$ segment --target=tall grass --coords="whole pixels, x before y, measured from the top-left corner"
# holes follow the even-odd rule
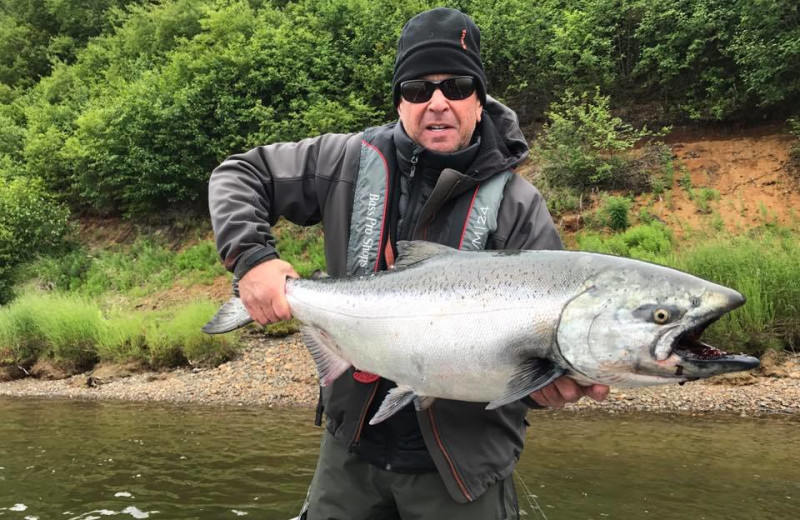
[[[734,288],[743,293],[748,298],[747,305],[722,319],[714,331],[714,336],[733,341],[746,343],[748,350],[758,352],[771,348],[783,348],[796,349],[800,344],[800,286],[796,282],[800,277],[800,241],[798,235],[784,230],[767,229],[748,236],[727,236],[696,245],[689,251],[678,258],[677,267],[697,275]]]
[[[123,294],[137,298],[168,288],[177,282],[186,285],[201,283],[210,284],[216,276],[226,273],[217,256],[214,244],[209,240],[202,241],[184,250],[176,252],[149,239],[140,238],[128,246],[93,252],[78,248],[58,258],[50,257],[40,259],[22,270],[20,278],[34,279],[38,285],[77,293],[91,297],[98,297],[110,292]]]
[[[145,342],[148,352],[148,362],[153,366],[174,366],[187,361],[191,364],[215,364],[225,360],[233,353],[234,347],[231,336],[213,336],[200,332],[201,328],[216,311],[218,306],[212,302],[198,301],[179,308],[169,315],[148,322],[145,332]]]
[[[676,268],[735,289],[745,295],[747,302],[745,306],[725,316],[709,330],[708,337],[725,349],[760,354],[771,348],[797,349],[800,344],[800,285],[795,282],[800,279],[800,237],[797,231],[769,226],[741,236],[725,235],[702,239],[695,237],[685,249],[677,247],[668,229],[656,222],[631,228],[624,233],[606,236],[595,233],[585,233],[577,237],[579,249],[637,258]]]
[[[290,263],[302,277],[308,277],[316,270],[324,270],[326,265],[324,249],[324,238],[321,226],[302,227],[283,220],[273,230],[276,238],[278,251],[282,259]]]
[[[153,367],[173,366],[187,362],[194,364],[216,363],[225,359],[233,353],[237,342],[237,335],[209,336],[201,332],[201,327],[216,310],[216,303],[199,301],[160,311],[117,312],[105,317],[98,306],[76,295],[51,294],[25,294],[0,311],[0,353],[5,357],[0,362],[28,362],[40,358],[71,362],[79,366],[86,366],[93,361],[100,360],[119,362],[133,360],[142,361]]]

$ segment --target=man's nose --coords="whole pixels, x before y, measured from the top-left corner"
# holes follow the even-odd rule
[[[437,88],[433,93],[430,101],[428,107],[431,110],[439,112],[445,110],[449,108],[449,104],[447,99],[444,95],[441,90]]]

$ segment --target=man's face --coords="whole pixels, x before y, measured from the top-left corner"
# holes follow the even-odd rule
[[[440,89],[436,89],[430,100],[420,103],[410,103],[401,96],[397,109],[400,119],[406,132],[412,140],[429,150],[448,153],[453,152],[466,148],[469,144],[476,126],[481,118],[482,108],[476,92],[466,99],[456,101],[447,99]],[[425,76],[419,79],[435,81],[446,79],[454,76],[449,74],[436,74]]]

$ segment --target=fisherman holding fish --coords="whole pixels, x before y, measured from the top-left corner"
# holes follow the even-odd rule
[[[235,273],[242,302],[254,320],[264,325],[292,317],[285,295],[286,279],[299,277],[291,265],[278,258],[271,226],[282,216],[300,225],[324,224],[327,271],[333,277],[360,275],[391,268],[397,256],[397,241],[424,240],[463,250],[500,249],[562,249],[562,243],[539,191],[512,171],[529,153],[515,113],[487,95],[485,74],[480,55],[480,30],[468,16],[454,9],[438,8],[414,16],[405,26],[398,42],[392,88],[399,121],[353,134],[328,134],[294,143],[274,143],[229,158],[213,172],[209,188],[209,204],[219,252],[227,268]],[[334,518],[353,520],[387,518],[476,519],[517,518],[519,513],[511,475],[523,449],[527,411],[531,408],[560,408],[585,396],[602,401],[609,387],[598,384],[583,386],[564,376],[526,397],[488,411],[482,403],[441,399],[421,412],[409,405],[377,425],[368,424],[393,382],[351,368],[323,389],[318,414],[327,417],[320,455],[302,517],[312,520]]]

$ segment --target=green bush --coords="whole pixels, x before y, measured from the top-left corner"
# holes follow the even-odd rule
[[[711,213],[710,201],[718,201],[720,198],[720,194],[718,190],[710,188],[700,188],[700,189],[692,191],[692,197],[700,213],[709,214]]]
[[[272,2],[257,0],[166,0],[156,3],[127,0],[4,0],[0,16],[0,176],[39,177],[75,209],[104,214],[146,215],[165,205],[202,214],[209,172],[228,155],[264,143],[297,139],[329,131],[355,131],[396,117],[389,98],[395,43],[405,20],[437,3],[426,0],[403,2],[355,0],[303,0]],[[628,111],[624,121],[698,118],[715,120],[755,118],[790,110],[800,102],[800,15],[794,0],[545,0],[541,2],[466,0],[453,4],[473,15],[483,32],[483,52],[491,93],[509,103],[526,123],[540,119],[549,106],[551,140],[544,143],[553,180],[582,189],[598,187],[647,187],[647,176],[631,165],[627,150],[641,135],[611,115],[622,106]],[[653,181],[657,193],[672,186],[666,176]]]
[[[609,227],[615,231],[623,231],[628,228],[630,224],[628,215],[632,204],[631,198],[611,196],[605,200],[603,209],[607,216]]]
[[[634,170],[632,160],[627,154],[640,140],[653,134],[645,129],[637,130],[611,113],[609,96],[603,96],[597,91],[591,96],[584,94],[577,96],[568,90],[561,101],[554,103],[547,114],[549,121],[545,126],[543,135],[538,144],[540,154],[544,161],[543,173],[548,182],[555,186],[568,186],[582,191],[595,187],[614,189],[630,188],[642,189],[647,182],[647,174]]]
[[[580,233],[576,237],[580,249],[583,250],[635,258],[652,261],[658,258],[667,258],[673,248],[673,238],[670,229],[659,222],[654,221],[649,224],[634,226],[622,233],[606,236],[593,232]]]
[[[56,202],[55,197],[46,190],[42,181],[35,179],[5,179],[0,177],[0,267],[0,305],[11,297],[10,292],[12,268],[23,262],[29,262],[38,255],[42,255],[58,251],[63,244],[65,234],[70,230],[68,209]]]
[[[0,12],[0,82],[12,86],[27,87],[48,73],[53,63],[72,61],[79,50],[92,38],[110,29],[121,8],[142,0],[94,0],[90,2],[78,0],[4,0]]]

